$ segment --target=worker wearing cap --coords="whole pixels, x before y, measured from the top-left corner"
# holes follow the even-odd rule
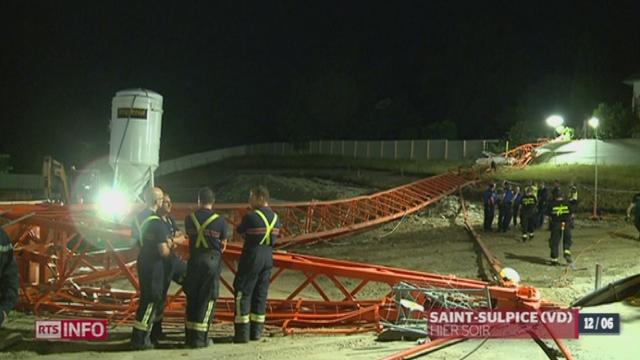
[[[156,315],[164,305],[164,258],[168,257],[172,246],[168,231],[157,212],[163,201],[163,191],[158,188],[151,188],[145,194],[145,201],[148,206],[133,219],[132,237],[140,246],[137,264],[140,292],[140,298],[134,321],[131,342],[132,348],[136,350],[152,349],[154,346],[151,341],[150,336],[152,325]]]
[[[185,218],[185,229],[189,242],[189,259],[187,265],[187,273],[184,284],[184,288],[187,299],[185,331],[186,331],[186,345],[192,348],[203,348],[214,343],[208,337],[209,328],[215,313],[216,302],[219,294],[219,282],[222,262],[221,255],[225,250],[227,241],[227,226],[224,217],[214,212],[213,207],[215,200],[215,195],[210,188],[206,187],[199,190],[198,195],[198,209]]]
[[[555,200],[552,201],[549,207],[548,213],[550,220],[551,235],[550,239],[551,261],[552,265],[558,264],[558,248],[561,240],[563,245],[563,255],[568,264],[572,263],[571,249],[572,242],[570,220],[571,222],[571,206],[568,201],[564,199],[564,195],[561,191],[557,191]]]
[[[633,197],[631,202],[626,210],[627,220],[631,220],[631,211],[635,209],[635,215],[634,224],[639,233],[640,231],[640,193],[636,193]],[[640,235],[638,239],[640,240]]]
[[[18,299],[18,291],[19,285],[17,268],[12,243],[5,231],[0,227],[0,327],[16,304]]]
[[[534,191],[533,187],[530,186],[526,187],[524,196],[521,199],[520,213],[522,234],[522,241],[524,242],[533,238],[534,237],[534,233],[537,211],[537,200]]]
[[[491,183],[486,190],[482,194],[484,210],[484,231],[491,231],[493,221],[495,214],[495,207],[496,195],[495,190],[496,186],[495,183]]]
[[[186,264],[172,251],[169,256],[164,259],[164,276],[165,276],[162,299],[166,299],[167,294],[172,280],[182,286],[186,272]],[[176,220],[171,214],[172,204],[171,197],[165,191],[162,205],[158,210],[158,214],[169,232],[172,242],[180,233]],[[154,320],[150,337],[153,344],[156,345],[159,340],[163,340],[165,336],[162,329],[162,323],[164,312],[164,306],[158,309],[156,316]]]
[[[280,222],[277,215],[268,205],[269,193],[266,187],[258,186],[251,189],[249,200],[251,211],[244,216],[236,231],[244,237],[244,243],[238,266],[238,270],[234,281],[235,309],[234,327],[235,331],[234,342],[245,343],[250,340],[259,340],[264,327],[269,281],[273,264],[272,255],[272,250],[280,230]]]

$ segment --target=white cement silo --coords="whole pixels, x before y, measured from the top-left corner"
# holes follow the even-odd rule
[[[161,95],[152,91],[144,89],[130,89],[117,92],[112,101],[112,107],[109,163],[114,170],[114,189],[124,193],[131,199],[139,196],[147,184],[153,185],[153,174],[159,164],[159,152],[161,136],[162,118],[162,103],[163,99]]]

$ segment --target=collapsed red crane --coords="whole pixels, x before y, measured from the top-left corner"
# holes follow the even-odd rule
[[[5,228],[14,243],[19,266],[21,292],[19,308],[39,314],[43,311],[61,316],[86,316],[106,318],[116,324],[132,321],[138,299],[138,282],[135,270],[137,249],[131,246],[129,227],[108,225],[94,217],[90,206],[18,205],[0,205],[4,217],[15,220],[23,219]],[[380,320],[394,317],[397,309],[389,296],[392,287],[401,281],[448,289],[469,289],[486,290],[496,308],[509,309],[524,308],[533,309],[558,307],[541,299],[538,291],[530,287],[501,287],[480,281],[387,267],[294,254],[276,251],[274,255],[274,270],[267,312],[267,324],[282,327],[283,331],[348,332],[369,331],[377,328]],[[478,181],[467,172],[439,175],[372,195],[333,201],[277,204],[274,208],[281,216],[283,224],[281,247],[323,240],[357,231],[396,219],[419,210],[443,197]],[[222,286],[231,294],[231,277],[235,272],[241,246],[233,242],[222,256],[226,268],[221,277]],[[167,321],[182,325],[184,314],[184,297],[181,288],[169,296],[165,317]],[[217,303],[216,316],[218,320],[233,321],[233,297],[223,294]],[[217,211],[224,213],[232,224],[236,224],[247,210],[245,205],[221,204],[216,206]],[[194,205],[184,204],[176,207],[176,216],[184,216]],[[179,250],[184,254],[188,251],[183,239]]]

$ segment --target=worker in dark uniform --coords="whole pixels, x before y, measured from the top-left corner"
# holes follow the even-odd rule
[[[510,225],[511,221],[513,206],[513,197],[514,195],[510,185],[506,184],[501,204],[502,212],[501,211],[502,218],[500,222],[500,230],[506,233]]]
[[[163,292],[163,299],[166,299],[170,285],[172,280],[182,286],[186,274],[186,263],[181,260],[175,253],[171,252],[169,256],[164,259],[164,274],[165,278]],[[170,214],[172,206],[172,202],[169,194],[164,193],[162,206],[158,210],[158,214],[167,228],[173,244],[173,239],[180,235],[180,231],[174,217]],[[166,339],[162,329],[162,323],[164,312],[164,305],[158,310],[154,320],[150,337],[153,344],[157,345],[158,341]]]
[[[227,227],[224,217],[214,212],[213,207],[215,196],[211,188],[201,188],[198,193],[198,209],[185,218],[185,230],[189,240],[189,259],[187,265],[187,274],[185,280],[184,288],[187,299],[185,333],[186,331],[186,345],[192,348],[201,348],[214,344],[208,337],[209,328],[215,312],[216,303],[219,293],[219,282],[222,261],[221,256],[226,247],[227,239]]]
[[[538,189],[539,191],[538,183],[534,181],[529,181],[529,186],[532,190],[532,193],[535,198],[536,196],[536,202],[538,199]],[[526,193],[526,188],[525,190],[525,195]]]
[[[503,213],[503,209],[502,205],[505,191],[505,183],[503,182],[502,186],[496,189],[495,198],[495,207],[496,207],[498,211],[497,222],[497,232],[500,232],[502,227]]]
[[[639,233],[640,233],[640,193],[636,193],[633,197],[631,202],[628,207],[626,211],[627,216],[627,220],[631,220],[631,211],[635,209],[635,215],[634,224]],[[639,241],[640,239],[640,234],[638,239]]]
[[[133,221],[132,232],[133,239],[138,242],[140,249],[137,264],[140,289],[140,298],[134,321],[131,342],[132,348],[136,350],[152,349],[154,346],[150,338],[150,334],[155,316],[164,305],[165,300],[163,296],[164,290],[164,259],[170,255],[172,244],[166,227],[157,213],[158,208],[163,204],[163,191],[158,188],[151,188],[145,194],[145,200],[147,207],[137,215]]]
[[[563,255],[568,264],[572,264],[571,248],[572,242],[570,220],[571,222],[571,207],[568,201],[564,200],[564,194],[560,191],[556,193],[556,199],[550,203],[548,213],[550,220],[551,235],[550,239],[551,261],[552,265],[558,264],[558,249],[561,239],[563,244]]]
[[[570,185],[568,201],[570,205],[572,214],[571,217],[571,227],[573,230],[575,223],[575,214],[577,213],[578,199],[578,193],[577,186],[574,184]]]
[[[495,196],[496,198],[495,190],[496,186],[495,183],[491,183],[486,190],[482,194],[484,210],[484,231],[491,231],[493,221],[495,214]]]
[[[555,180],[553,186],[553,187],[551,190],[551,199],[552,201],[555,200],[557,196],[561,193],[561,189],[559,180]]]
[[[548,190],[543,180],[542,181],[538,190],[538,218],[536,222],[536,229],[541,228],[544,223],[544,218],[547,213],[547,208],[549,205],[549,188]]]
[[[524,242],[533,238],[537,215],[537,200],[534,191],[533,187],[529,186],[525,189],[525,194],[521,200],[520,212],[522,235],[522,241]]]
[[[513,207],[512,212],[513,216],[513,222],[514,228],[516,228],[518,224],[518,218],[520,217],[520,213],[521,201],[524,194],[522,192],[520,186],[516,186],[514,193],[513,200]]]
[[[0,327],[16,304],[18,299],[18,292],[19,284],[17,268],[12,243],[5,231],[0,227]]]
[[[237,228],[237,232],[244,236],[244,243],[234,283],[235,303],[235,314],[234,325],[235,331],[234,342],[245,343],[250,340],[258,340],[264,327],[269,280],[273,264],[272,255],[272,249],[276,242],[281,226],[277,214],[268,206],[269,196],[268,190],[263,186],[258,186],[251,189],[249,201],[252,210],[244,216],[241,223]]]

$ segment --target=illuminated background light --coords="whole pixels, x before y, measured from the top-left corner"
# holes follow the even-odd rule
[[[556,128],[560,126],[564,123],[564,120],[562,116],[556,115],[551,115],[546,119],[546,123],[553,128]]]
[[[108,188],[104,188],[99,193],[97,200],[97,210],[99,216],[105,219],[117,221],[126,215],[130,209],[130,205],[124,193],[116,189]]]

